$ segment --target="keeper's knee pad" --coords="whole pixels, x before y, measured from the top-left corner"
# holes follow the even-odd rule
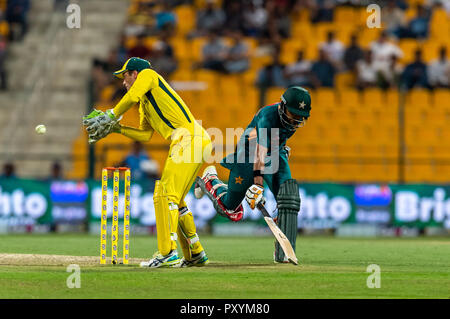
[[[177,232],[178,224],[178,206],[174,203],[169,201],[165,192],[163,185],[160,181],[156,181],[154,195],[154,203],[156,222],[158,249],[162,255],[167,255],[172,249],[176,249]]]
[[[300,210],[301,198],[300,200],[298,185],[295,179],[289,179],[281,185],[277,196],[278,218],[277,222],[279,227],[289,240],[295,252],[295,248],[298,226],[298,214]],[[277,241],[275,247],[275,261],[280,262],[285,262],[285,256],[283,251]]]

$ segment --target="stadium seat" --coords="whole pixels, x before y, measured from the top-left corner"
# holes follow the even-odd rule
[[[175,72],[171,74],[171,78],[170,76],[171,81],[193,81],[194,79],[194,72],[192,72],[192,70],[185,68],[179,67]]]
[[[414,59],[414,54],[415,50],[419,47],[418,44],[417,40],[413,39],[401,39],[398,44],[399,48],[403,51],[403,57],[398,61],[401,63],[408,64],[406,63],[411,63]]]
[[[397,89],[389,89],[385,92],[386,100],[386,105],[389,110],[393,110],[396,113],[398,109],[399,101],[399,94]]]
[[[343,108],[349,108],[356,109],[360,108],[362,103],[361,99],[361,95],[359,91],[355,89],[351,88],[343,88],[337,91],[337,93],[339,97],[339,106]]]
[[[286,88],[273,87],[275,88],[269,88],[267,91],[265,104],[267,105],[279,102],[283,93],[284,93],[285,89]]]
[[[307,41],[310,37],[312,33],[312,27],[310,22],[308,21],[303,22],[301,21],[293,21],[292,30],[291,29],[292,34],[292,38],[296,39],[299,42]]]
[[[408,110],[415,109],[429,109],[431,105],[431,97],[429,91],[425,89],[419,89],[417,88],[410,91],[406,94],[405,104],[405,108]]]
[[[361,27],[358,37],[359,43],[363,48],[368,48],[371,42],[372,42],[379,38],[380,33],[380,29],[376,28],[367,28],[365,24],[366,22],[364,19],[364,27]]]
[[[348,72],[343,72],[336,74],[335,79],[335,85],[336,89],[340,90],[354,86],[355,80],[355,76],[353,73],[346,71]]]
[[[176,15],[179,22],[177,25],[177,33],[184,35],[188,33],[190,31],[195,27],[196,15],[195,11],[193,7],[188,5],[181,5],[174,8],[174,12]]]
[[[349,22],[353,22],[357,19],[357,15],[358,13],[356,11],[353,7],[339,6],[334,10],[334,22],[338,24],[349,24]]]
[[[369,88],[364,90],[362,94],[363,100],[362,108],[369,108],[376,109],[381,108],[384,104],[383,97],[383,93],[381,89],[375,88]]]
[[[192,63],[194,59],[194,55],[192,53],[192,45],[191,41],[187,41],[184,37],[180,36],[174,36],[169,41],[173,48],[174,53],[176,58],[180,61],[181,60],[187,60],[191,63]]]
[[[311,99],[318,108],[323,109],[331,108],[335,108],[337,104],[336,101],[336,95],[334,90],[329,88],[319,88],[315,90],[315,96],[311,98]]]
[[[430,37],[433,39],[444,40],[448,40],[450,33],[450,23],[447,12],[442,8],[434,8],[431,16],[430,25]]]
[[[450,165],[446,164],[434,163],[432,163],[433,178],[433,182],[447,185],[449,180],[450,180]]]
[[[431,165],[427,163],[416,163],[410,162],[405,165],[405,182],[414,183],[421,183],[432,182],[434,177],[434,174],[433,169]]]
[[[197,62],[202,60],[202,49],[205,44],[206,44],[207,40],[206,38],[198,37],[200,38],[195,38],[192,40],[191,41],[191,51],[187,53],[190,54],[192,60]]]
[[[322,42],[326,41],[327,33],[335,30],[335,26],[334,23],[330,22],[319,22],[313,25],[313,32],[314,40],[318,42]]]

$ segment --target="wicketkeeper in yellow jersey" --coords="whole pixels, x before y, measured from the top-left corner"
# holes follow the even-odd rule
[[[194,117],[184,102],[179,96],[160,75],[151,68],[149,61],[134,57],[126,62],[122,69],[113,74],[119,78],[123,79],[123,83],[128,91],[117,105],[112,109],[103,112],[96,110],[84,118],[83,124],[87,127],[90,143],[94,143],[112,132],[119,133],[132,139],[143,142],[149,141],[155,131],[166,139],[171,141],[168,157],[163,168],[161,179],[155,183],[154,200],[158,247],[158,251],[149,262],[140,263],[142,267],[177,267],[202,266],[208,264],[208,259],[198,237],[192,214],[185,203],[184,199],[205,159],[211,155],[212,146],[210,137],[201,125],[196,122]],[[120,125],[119,121],[124,113],[137,103],[139,103],[140,123],[139,129]],[[182,249],[184,258],[180,259],[177,252],[177,239]]]

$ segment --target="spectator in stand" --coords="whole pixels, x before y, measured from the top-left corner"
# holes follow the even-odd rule
[[[344,48],[343,44],[338,40],[335,37],[335,32],[331,31],[327,33],[327,38],[326,42],[321,43],[319,47],[327,56],[329,60],[335,67],[338,70],[342,68],[342,62],[343,58]]]
[[[1,176],[0,177],[1,178],[16,178],[15,171],[15,167],[13,163],[9,162],[8,162],[3,165],[3,171]]]
[[[62,12],[66,12],[66,9],[69,4],[69,0],[54,0],[54,10]]]
[[[316,1],[312,1],[311,16],[311,23],[326,22],[332,22],[333,20],[333,14],[335,6],[335,4],[333,0],[320,0]]]
[[[228,51],[228,53],[225,64],[225,68],[228,73],[240,73],[244,72],[248,69],[250,64],[249,59],[249,49],[246,43],[242,39],[242,35],[239,31],[232,34],[233,42],[231,46]]]
[[[381,15],[381,20],[383,24],[386,31],[389,35],[397,37],[397,38],[402,36],[406,27],[406,17],[404,11],[398,7],[395,0],[389,0],[386,6],[382,8]]]
[[[144,59],[149,59],[149,58],[151,54],[151,50],[146,46],[144,42],[146,37],[143,35],[139,35],[137,38],[137,42],[128,52],[128,58],[134,57],[138,57]]]
[[[405,10],[409,8],[409,6],[408,1],[404,0],[396,0],[396,6],[403,10]]]
[[[7,41],[4,36],[0,35],[0,90],[7,90],[8,85],[7,84],[7,76],[6,72],[5,63],[7,55]]]
[[[62,166],[61,165],[59,162],[56,161],[52,163],[50,171],[50,175],[49,180],[52,181],[59,180],[63,180]]]
[[[111,50],[106,61],[105,62],[105,66],[104,71],[107,73],[105,74],[110,74],[121,68],[120,67],[124,64],[120,64],[118,56],[118,50],[116,49],[112,49],[114,50]]]
[[[319,87],[334,87],[334,80],[336,72],[336,68],[334,66],[329,60],[325,52],[321,49],[319,49],[319,60],[313,63],[311,70],[312,78],[311,76],[312,82],[312,86],[316,88]]]
[[[243,16],[244,16],[243,26],[244,30],[246,36],[259,37],[264,29],[267,22],[268,16],[266,9],[262,6],[262,2],[258,3],[258,4],[253,1],[248,1],[245,5]]]
[[[207,43],[203,46],[202,51],[203,58],[202,62],[194,65],[194,69],[203,68],[215,71],[222,72],[227,72],[224,65],[228,50],[222,39],[218,36],[217,32],[211,32],[209,34]]]
[[[377,82],[377,70],[374,65],[374,62],[372,56],[372,52],[368,49],[364,54],[364,59],[360,60],[356,63],[357,77],[357,88],[361,90],[368,87],[372,87],[376,86]]]
[[[422,59],[422,52],[419,48],[415,52],[415,58],[414,62],[406,66],[406,67],[402,74],[401,79],[401,85],[403,88],[410,89],[416,87],[428,88],[427,66]]]
[[[276,51],[272,57],[272,62],[261,69],[258,74],[256,84],[260,89],[266,89],[272,87],[286,87],[286,82],[284,76],[284,72],[285,66],[280,62],[279,57],[279,51]]]
[[[294,86],[311,87],[310,75],[311,77],[311,69],[312,65],[310,61],[304,60],[304,51],[298,51],[297,56],[297,61],[286,66],[285,71],[285,77],[287,81],[288,86]]]
[[[436,7],[440,7],[446,11],[448,16],[450,16],[450,0],[430,0],[425,2],[431,6]]]
[[[450,61],[447,57],[447,48],[443,45],[439,50],[439,58],[431,63],[428,69],[428,77],[429,83],[432,88],[450,88]]]
[[[161,39],[154,43],[152,49],[151,63],[155,70],[159,73],[166,79],[170,79],[170,75],[177,69],[177,62],[173,54],[173,49],[168,42],[165,41],[163,37]]]
[[[126,47],[126,42],[127,38],[126,38],[125,34],[122,34],[120,38],[120,42],[117,49],[117,60],[120,65],[126,64],[125,63],[128,58],[128,50]]]
[[[356,63],[364,57],[364,52],[360,46],[358,44],[358,40],[356,34],[352,34],[354,35],[351,35],[350,45],[346,48],[344,52],[343,61],[345,69],[349,71],[354,72],[356,71]]]
[[[289,37],[290,37],[291,24],[290,15],[288,11],[288,7],[287,6],[283,6],[277,5],[274,9],[272,14],[277,32],[281,37],[285,39]]]
[[[258,44],[253,53],[253,57],[271,56],[280,50],[281,45],[281,41],[279,37],[276,37],[272,38],[266,34],[258,38]]]
[[[106,69],[105,62],[104,62],[99,59],[94,59],[93,62],[93,66],[91,71],[92,85],[94,100],[99,100],[102,90],[108,85],[110,81],[110,77],[106,74],[105,69]]]
[[[110,102],[116,103],[120,101],[120,100],[127,92],[127,91],[123,84],[123,81],[122,81],[118,79],[114,79],[113,81],[114,87],[114,92],[111,97]]]
[[[7,0],[6,15],[6,19],[9,24],[11,28],[10,35],[10,40],[13,41],[17,39],[22,40],[27,31],[28,27],[27,15],[30,7],[30,0]],[[14,27],[19,25],[20,29],[19,34],[17,38],[15,32]]]
[[[176,27],[177,19],[176,15],[171,11],[171,9],[170,4],[166,1],[162,1],[161,8],[159,12],[155,14],[156,24],[156,32],[160,32],[164,30],[173,29]]]
[[[393,88],[397,88],[400,83],[400,78],[403,71],[403,66],[398,62],[398,58],[394,55],[392,55],[388,67],[385,69],[378,70],[379,80],[379,85],[382,89]]]
[[[419,4],[417,6],[417,16],[409,22],[409,37],[415,38],[418,39],[422,39],[428,37],[429,27],[429,15],[427,11],[424,6],[423,6]]]
[[[388,41],[387,35],[386,31],[382,31],[378,40],[374,41],[370,44],[370,49],[372,53],[372,57],[377,69],[378,70],[382,70],[386,69],[391,61],[392,54],[398,58],[402,58],[403,54],[402,50],[396,45]]]
[[[146,25],[149,23],[146,21],[139,21],[142,20],[134,16],[130,16],[127,21],[124,30],[124,35],[128,37],[143,35],[145,35],[146,31]]]
[[[125,166],[130,168],[131,172],[131,178],[134,180],[141,180],[146,177],[154,179],[159,179],[159,164],[154,160],[150,158],[143,148],[142,144],[136,140],[132,145],[132,149],[131,151],[120,165],[121,166]]]
[[[226,17],[225,13],[221,8],[216,6],[216,0],[207,0],[205,8],[201,10],[197,11],[196,20],[196,30],[189,35],[189,37],[202,36],[206,35],[210,32],[216,31],[223,27]]]

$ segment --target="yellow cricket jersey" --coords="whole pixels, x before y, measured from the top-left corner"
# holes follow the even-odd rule
[[[136,80],[129,90],[113,110],[114,116],[119,117],[133,106],[134,104],[139,103],[140,123],[140,130],[145,132],[154,131],[158,132],[163,138],[169,139],[175,129],[181,128],[185,128],[192,132],[196,123],[194,117],[186,105],[180,97],[158,73],[151,69],[143,69],[138,75]],[[122,133],[131,137],[135,134],[129,130],[130,128],[122,127]],[[147,137],[150,138],[153,132]]]

